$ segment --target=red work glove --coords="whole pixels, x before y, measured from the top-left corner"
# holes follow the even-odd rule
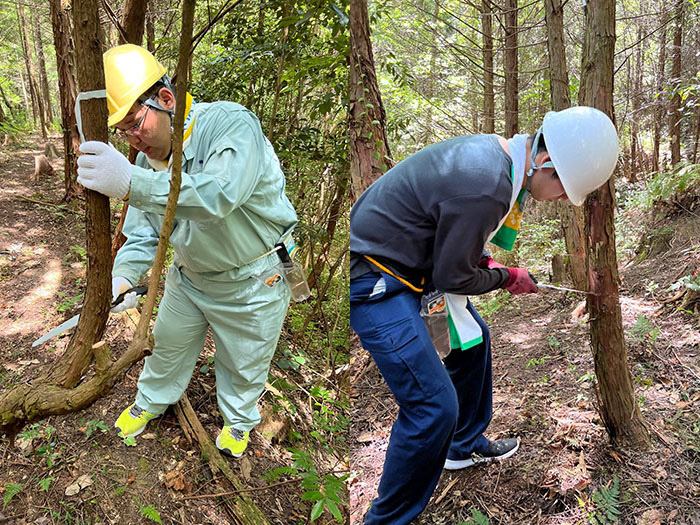
[[[507,267],[495,261],[492,257],[488,256],[489,257],[483,257],[480,261],[478,265],[479,268],[486,268],[490,269],[499,268],[507,268]]]
[[[529,273],[527,269],[521,268],[507,268],[510,275],[509,279],[504,287],[507,290],[512,294],[537,293],[538,289],[536,285],[536,281],[533,276]]]

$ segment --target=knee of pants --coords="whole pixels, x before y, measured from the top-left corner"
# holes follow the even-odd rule
[[[442,433],[453,431],[457,423],[459,408],[458,401],[455,389],[450,385],[445,388],[439,393],[429,399],[426,405],[426,411],[428,418],[427,425],[429,425],[433,432]]]

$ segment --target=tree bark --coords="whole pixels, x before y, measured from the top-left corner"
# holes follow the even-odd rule
[[[127,0],[123,9],[121,24],[126,40],[120,35],[120,44],[130,43],[140,46],[143,40],[145,21],[145,16],[148,5],[148,0]],[[127,240],[123,233],[123,227],[128,209],[128,201],[122,204],[120,219],[114,232],[111,245],[111,260],[114,261],[118,251]],[[138,150],[130,144],[129,149],[129,161],[133,164],[138,154]]]
[[[661,20],[664,28],[660,34],[659,39],[659,55],[658,68],[656,78],[656,90],[654,104],[654,127],[652,157],[652,170],[657,173],[660,169],[660,163],[659,158],[661,135],[666,118],[664,118],[666,106],[663,95],[665,79],[666,49],[667,32],[666,27],[666,17]]]
[[[700,106],[696,105],[695,108],[695,128],[693,142],[693,148],[691,158],[691,162],[696,165],[697,161],[697,157],[700,140]]]
[[[504,8],[505,22],[505,31],[504,42],[505,46],[504,55],[504,68],[505,84],[504,88],[505,92],[504,96],[505,116],[505,133],[506,137],[511,137],[518,133],[519,129],[518,116],[518,98],[519,94],[518,77],[518,38],[517,34],[518,26],[518,4],[517,0],[505,0]]]
[[[633,75],[634,79],[629,83],[633,86],[631,95],[632,113],[630,135],[631,133],[630,161],[629,182],[633,183],[638,180],[639,172],[643,170],[642,159],[643,154],[639,137],[639,125],[641,102],[641,88],[644,50],[646,39],[641,26],[639,26],[637,36],[637,41],[640,42],[637,46]]]
[[[10,114],[14,117],[15,117],[15,113],[13,105],[11,103],[7,97],[1,85],[0,86],[0,96],[4,102],[7,107]]]
[[[282,80],[282,75],[284,70],[284,66],[286,46],[289,35],[289,25],[285,25],[282,32],[282,36],[280,48],[280,54],[278,58],[277,71],[272,108],[271,113],[269,129],[269,137],[272,142],[275,143],[274,136],[276,120]],[[287,16],[287,4],[285,3],[282,8],[281,15],[283,19]]]
[[[70,16],[68,12],[68,0],[49,0],[56,57],[60,100],[64,150],[64,201],[69,201],[81,193],[82,189],[77,182],[77,159],[79,143],[79,138],[74,111],[75,99],[77,95],[77,89],[74,71],[74,52]]]
[[[145,17],[147,9],[148,0],[126,0],[124,5],[121,24],[125,31],[126,35],[126,42],[120,35],[119,43],[124,44],[129,43],[141,46],[143,39],[145,23]]]
[[[615,246],[614,211],[614,178],[610,177],[608,182],[589,196],[586,202],[586,232],[590,290],[598,295],[587,295],[587,304],[591,321],[591,344],[598,383],[596,393],[598,397],[600,416],[614,445],[641,448],[648,446],[650,440],[647,427],[636,401],[631,375],[628,369],[619,298],[619,279]],[[615,30],[615,0],[589,0],[584,9],[585,31],[582,57],[580,99],[580,104],[596,107],[613,118],[613,85]]]
[[[356,200],[366,188],[392,166],[392,160],[386,136],[386,116],[378,86],[370,37],[370,31],[367,7],[367,0],[350,0],[350,113],[349,117],[350,139],[350,169],[352,193]]]
[[[487,134],[491,134],[495,133],[495,107],[494,84],[494,59],[493,36],[493,10],[491,4],[491,0],[482,0],[481,8],[482,34],[482,50],[484,70],[484,91],[483,100],[484,122],[483,132]]]
[[[34,19],[34,37],[37,54],[39,74],[45,111],[46,120],[49,124],[53,122],[53,112],[47,74],[45,57],[44,53],[42,37],[41,24],[38,14],[35,12],[33,17]]]
[[[42,98],[39,91],[35,69],[29,31],[24,14],[22,3],[18,1],[17,5],[20,21],[22,35],[21,36],[22,44],[25,55],[28,80],[33,107],[34,121],[36,126],[36,115],[38,114],[40,118],[41,130],[42,136],[45,140],[47,137],[46,122]]]
[[[109,313],[111,296],[110,221],[109,198],[97,192],[86,189],[87,274],[88,278],[85,299],[76,331],[72,337],[65,354],[71,361],[66,371],[59,365],[54,376],[62,375],[61,385],[67,388],[76,386],[92,360],[91,346],[102,337]],[[73,0],[72,7],[78,85],[81,91],[90,91],[104,89],[105,83],[102,54],[102,44],[99,34],[99,16],[97,3],[88,0]],[[107,123],[108,116],[106,100],[100,98],[81,101],[83,132],[86,139],[108,142]]]
[[[571,106],[563,27],[563,4],[561,0],[545,0],[545,16],[547,31],[547,40],[550,60],[549,67],[551,104],[554,111],[560,111]],[[560,201],[557,205],[557,210],[561,220],[561,226],[564,234],[567,251],[566,264],[569,275],[574,288],[585,289],[587,283],[586,270],[584,228],[584,216],[582,208]]]
[[[679,91],[681,80],[681,54],[683,19],[683,8],[684,0],[677,0],[676,5],[676,24],[671,52],[672,56],[672,69],[670,82],[673,93],[671,100],[669,112],[669,126],[671,157],[671,164],[676,165],[681,159],[681,97]]]
[[[28,96],[25,84],[24,75],[20,72],[19,78],[22,91],[25,109],[25,112],[28,114],[30,110],[34,111],[34,106],[30,106],[31,102],[28,97]],[[36,115],[34,115],[34,121],[36,125]]]

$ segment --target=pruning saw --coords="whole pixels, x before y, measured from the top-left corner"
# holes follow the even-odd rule
[[[35,347],[50,339],[62,334],[77,325],[81,314],[76,314],[76,315],[57,326],[32,343],[32,347]],[[123,302],[125,296],[134,291],[139,297],[145,295],[149,289],[144,286],[139,287],[133,287],[119,294],[111,304],[111,308],[112,308]]]
[[[599,295],[593,292],[581,290],[562,287],[552,285],[537,283],[535,284],[538,288],[558,290],[559,291],[572,292],[581,294],[594,295]]]

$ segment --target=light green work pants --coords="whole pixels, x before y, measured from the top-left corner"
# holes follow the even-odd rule
[[[210,326],[216,348],[215,367],[218,405],[225,424],[244,431],[252,429],[261,419],[256,404],[264,388],[270,365],[280,334],[289,303],[289,291],[283,281],[271,289],[253,277],[239,281],[212,282],[172,265],[168,274],[153,333],[155,340],[153,354],[145,359],[144,368],[139,379],[136,404],[150,413],[160,414],[179,400],[187,387],[205,340],[207,330]]]

